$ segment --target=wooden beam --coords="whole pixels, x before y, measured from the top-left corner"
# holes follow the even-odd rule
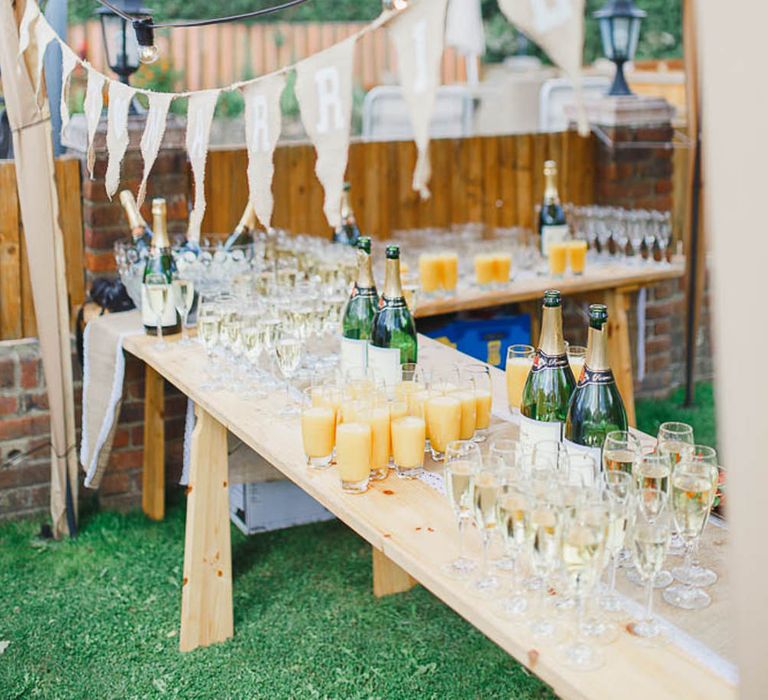
[[[627,310],[629,306],[629,298],[624,289],[613,289],[605,292],[605,303],[608,308],[609,319],[608,324],[608,348],[610,361],[619,391],[624,401],[628,422],[631,427],[636,427],[636,419],[634,397],[634,384]],[[643,338],[638,342],[644,342]]]
[[[233,636],[233,613],[227,443],[227,429],[206,411],[198,406],[196,426],[192,436],[191,458],[187,508],[185,548],[183,572],[180,649],[184,652],[226,640]]]
[[[157,521],[164,519],[165,505],[165,414],[164,378],[150,366],[146,364],[145,373],[144,438],[142,485],[142,508],[147,517]]]
[[[380,597],[407,591],[417,584],[415,579],[378,549],[372,546],[373,582],[373,591],[375,596]]]

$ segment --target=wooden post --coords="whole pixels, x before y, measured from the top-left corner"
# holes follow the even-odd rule
[[[226,640],[233,635],[233,612],[227,446],[227,429],[199,406],[196,410],[197,422],[192,437],[190,473],[187,508],[185,546],[183,573],[180,648],[182,652]]]
[[[630,302],[625,289],[613,289],[605,291],[605,302],[608,308],[609,319],[608,326],[608,348],[611,365],[616,379],[617,385],[625,404],[629,425],[635,427],[636,421],[634,395],[633,372],[627,310]]]
[[[149,518],[158,521],[164,519],[165,491],[165,445],[164,420],[165,416],[164,393],[164,378],[147,363],[145,370],[144,442],[142,484],[142,509]]]
[[[404,592],[409,590],[416,584],[416,580],[390,559],[381,551],[375,547],[372,547],[373,577],[373,592],[376,597],[381,597],[392,594]]]

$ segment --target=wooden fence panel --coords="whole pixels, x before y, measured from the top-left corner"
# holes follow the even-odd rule
[[[0,161],[0,340],[6,340],[36,336],[36,325],[30,278],[13,161]],[[60,225],[63,233],[70,310],[72,318],[77,307],[83,303],[85,294],[80,162],[78,158],[64,157],[56,161],[56,178],[60,215]]]

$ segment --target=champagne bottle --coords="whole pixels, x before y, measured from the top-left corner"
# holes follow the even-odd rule
[[[542,255],[547,256],[550,243],[563,242],[568,238],[568,227],[564,210],[560,203],[556,184],[557,168],[555,161],[549,160],[544,163],[545,189],[544,197],[539,216],[538,225]]]
[[[144,281],[151,274],[163,274],[170,287],[176,267],[168,236],[166,219],[167,211],[165,199],[158,198],[152,200],[153,232],[152,243],[147,260],[143,277]],[[168,294],[168,298],[161,321],[163,336],[178,333],[180,329],[180,321],[173,302],[172,294]],[[157,320],[151,308],[148,298],[146,286],[142,286],[142,318],[147,334],[156,335],[157,329]]]
[[[607,433],[616,430],[627,430],[627,420],[625,408],[608,361],[607,334],[606,326],[608,317],[606,305],[594,304],[589,307],[589,317],[588,346],[585,364],[570,403],[565,429],[565,442],[569,445],[569,449],[588,449],[594,452],[597,462],[601,465],[600,452]]]
[[[341,223],[334,232],[333,239],[334,242],[355,246],[360,236],[360,231],[353,211],[350,202],[349,192],[350,190],[350,183],[345,181],[341,202]]]
[[[534,358],[533,365],[525,384],[522,397],[520,438],[522,442],[532,445],[542,440],[562,440],[562,427],[567,417],[569,402],[575,386],[575,380],[567,358],[563,335],[561,297],[560,292],[556,290],[546,290],[544,298],[540,341]]]
[[[367,364],[367,352],[368,342],[371,337],[373,319],[377,309],[379,300],[372,272],[371,257],[371,239],[367,237],[360,237],[357,246],[357,278],[344,312],[342,323],[341,366],[344,372],[354,368],[365,368]]]
[[[375,378],[381,378],[388,387],[393,387],[401,380],[401,364],[417,362],[417,338],[414,320],[403,296],[400,272],[400,250],[398,245],[389,245],[386,250],[386,267],[384,292],[377,311],[373,319],[371,338],[368,350],[368,365]]]
[[[223,247],[226,252],[236,246],[245,246],[250,245],[253,241],[253,232],[256,227],[256,215],[253,207],[249,199],[238,224],[226,240]]]
[[[131,236],[135,247],[139,250],[149,250],[152,240],[152,232],[141,214],[134,196],[132,192],[128,189],[120,191],[120,202],[124,209],[131,231]]]

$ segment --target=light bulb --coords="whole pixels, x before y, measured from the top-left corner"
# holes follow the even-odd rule
[[[151,64],[157,61],[159,57],[159,51],[156,45],[151,45],[147,46],[139,46],[139,59],[142,64]]]

